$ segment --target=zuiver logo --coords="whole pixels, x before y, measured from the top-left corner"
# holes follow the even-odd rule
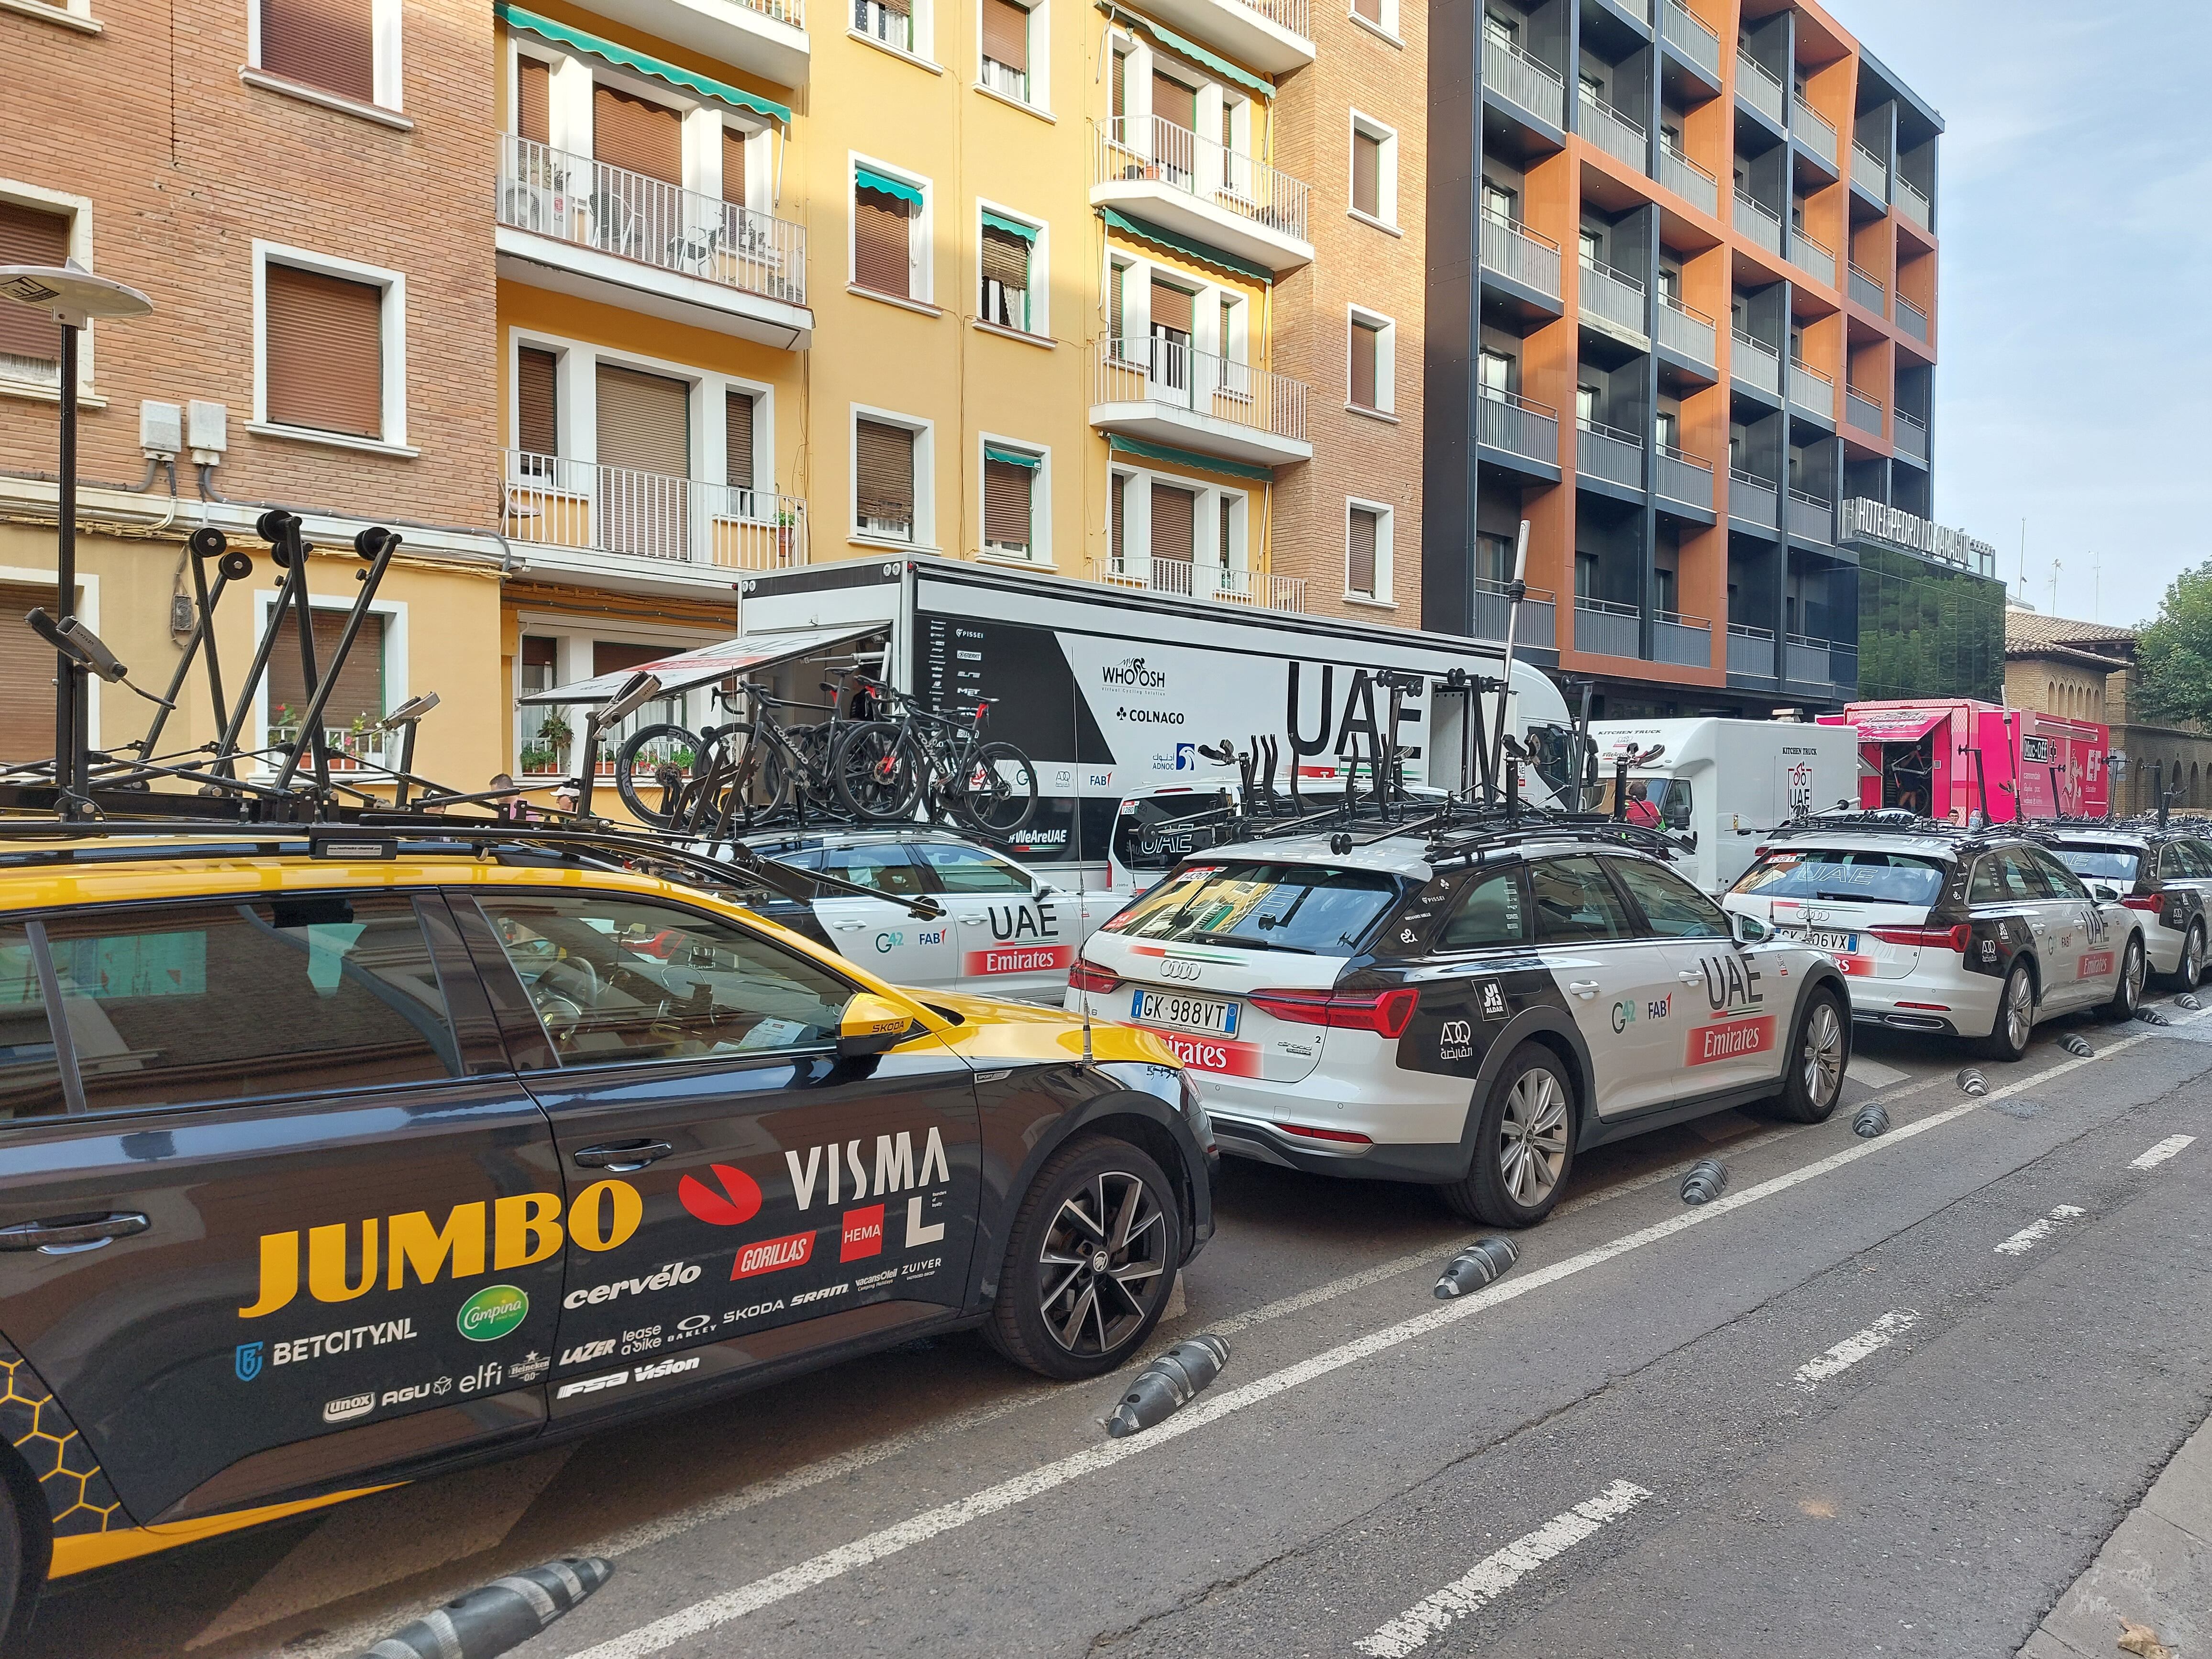
[[[1164,690],[1168,682],[1164,671],[1149,667],[1144,658],[1132,658],[1117,664],[1105,665],[1101,671],[1103,683],[1108,685],[1135,690]]]

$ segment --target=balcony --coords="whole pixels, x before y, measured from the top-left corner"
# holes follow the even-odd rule
[[[1207,599],[1228,605],[1284,612],[1302,613],[1305,609],[1305,580],[1183,560],[1153,557],[1148,560],[1090,561],[1091,578],[1105,585],[1151,592]]]
[[[1827,684],[1848,688],[1856,686],[1856,647],[1818,638],[1791,634],[1784,635],[1784,678],[1792,683]]]
[[[1932,205],[1925,194],[1899,174],[1893,178],[1893,200],[1898,210],[1923,230],[1932,230]]]
[[[1702,72],[1714,88],[1720,84],[1720,45],[1717,34],[1675,0],[1660,0],[1662,39],[1676,49],[1687,61]]]
[[[1798,228],[1792,227],[1790,232],[1788,258],[1831,289],[1836,286],[1837,270],[1835,252]]]
[[[1577,471],[1582,476],[1610,483],[1634,491],[1644,488],[1644,442],[1634,434],[1587,420],[1577,422]]]
[[[1653,659],[1677,666],[1708,669],[1711,666],[1711,623],[1708,619],[1661,611],[1654,616]]]
[[[1739,96],[1771,120],[1778,127],[1784,125],[1786,94],[1782,81],[1772,71],[1741,50],[1736,56],[1736,90]]]
[[[1658,445],[1654,456],[1654,492],[1663,500],[1711,514],[1714,509],[1714,471],[1711,465],[1671,446]]]
[[[1486,210],[1480,215],[1480,247],[1481,267],[1546,296],[1556,303],[1560,300],[1561,257],[1558,245],[1516,222]]]
[[[1729,518],[1767,530],[1778,529],[1779,484],[1739,469],[1732,469],[1729,505]]]
[[[1583,319],[1597,323],[1607,333],[1623,337],[1640,349],[1646,344],[1644,287],[1640,280],[1584,258],[1581,260],[1578,307]]]
[[[1556,595],[1550,590],[1531,587],[1526,590],[1514,639],[1516,645],[1549,650],[1556,648]],[[1473,637],[1504,641],[1511,620],[1511,600],[1504,585],[1477,578],[1473,581]]]
[[[1257,367],[1196,350],[1171,338],[1108,338],[1098,340],[1089,423],[1103,430],[1264,466],[1311,459],[1312,447],[1306,436],[1306,386],[1301,382]]]
[[[1309,187],[1304,181],[1162,118],[1123,118],[1092,123],[1094,161],[1091,204],[1123,209],[1163,228],[1281,274],[1310,264],[1315,255],[1308,231]]]
[[[1662,291],[1654,314],[1656,342],[1660,345],[1711,370],[1717,362],[1717,325],[1712,319]]]
[[[1556,410],[1502,389],[1477,385],[1477,443],[1540,465],[1555,477],[1559,461],[1559,422]]]
[[[1924,344],[1929,340],[1929,325],[1926,314],[1900,293],[1896,297],[1896,319],[1906,333],[1910,334]]]
[[[1735,228],[1759,246],[1779,257],[1783,247],[1782,222],[1776,213],[1740,190],[1735,192],[1734,222]]]
[[[1788,526],[1790,536],[1796,540],[1826,545],[1832,544],[1833,538],[1834,512],[1833,503],[1791,487],[1788,493]]]
[[[1832,172],[1838,166],[1838,142],[1836,127],[1808,105],[1793,95],[1790,101],[1792,133],[1794,137]]]
[[[1790,362],[1789,401],[1793,404],[1832,425],[1835,416],[1834,384],[1831,379],[1794,356]]]
[[[1586,87],[1578,87],[1578,125],[1584,137],[1640,174],[1645,172],[1648,150],[1648,129],[1602,100]]]
[[[1883,405],[1881,401],[1854,387],[1845,385],[1845,423],[1859,430],[1880,437],[1883,429]]]
[[[495,237],[497,275],[515,282],[789,349],[803,349],[810,343],[814,318],[806,305],[805,228],[796,223],[507,134],[501,137]]]
[[[1641,658],[1641,617],[1637,607],[1576,596],[1574,648],[1583,653],[1633,659]]]
[[[808,562],[807,512],[802,498],[515,450],[502,452],[502,533],[515,544],[617,556],[624,567],[644,570],[654,566],[700,567],[705,572],[786,569]],[[605,560],[585,562],[603,571]]]
[[[1555,129],[1564,126],[1564,84],[1558,71],[1516,46],[1486,32],[1481,41],[1482,82],[1485,88]]]
[[[1887,164],[1881,155],[1854,139],[1852,171],[1853,181],[1878,200],[1886,201],[1887,198]]]
[[[1775,675],[1773,630],[1732,623],[1727,626],[1726,666],[1730,674],[1772,678]]]
[[[1717,178],[1689,159],[1686,155],[1663,140],[1659,153],[1659,181],[1708,216],[1717,213],[1718,189]]]
[[[802,0],[580,0],[580,9],[786,87],[805,87],[810,80],[810,49]]]
[[[1897,453],[1924,465],[1928,458],[1928,435],[1925,423],[1900,410],[1893,410],[1893,443]]]
[[[1251,68],[1270,75],[1282,75],[1312,64],[1315,55],[1308,0],[1147,0],[1146,14]]]
[[[1849,266],[1849,291],[1851,298],[1857,303],[1878,314],[1886,314],[1886,289],[1883,282],[1852,262]]]
[[[1740,329],[1732,330],[1731,379],[1778,398],[1783,395],[1779,355],[1777,349]]]

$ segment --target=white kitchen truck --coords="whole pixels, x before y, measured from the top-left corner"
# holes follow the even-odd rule
[[[1612,811],[1620,758],[1656,754],[1628,767],[1627,818],[1696,835],[1695,850],[1682,861],[1685,874],[1707,892],[1717,895],[1729,888],[1750,865],[1763,833],[1784,822],[1855,803],[1858,792],[1856,728],[1781,721],[1692,718],[1642,721],[1593,722],[1589,735],[1596,750],[1600,796],[1595,809]]]

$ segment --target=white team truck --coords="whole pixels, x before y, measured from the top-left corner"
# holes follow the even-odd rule
[[[1857,738],[1853,727],[1715,718],[1592,723],[1589,734],[1596,753],[1600,793],[1593,809],[1613,811],[1620,758],[1630,757],[1626,817],[1680,834],[1694,834],[1696,848],[1677,866],[1706,893],[1718,895],[1729,889],[1752,863],[1764,834],[1784,823],[1850,805],[1857,797]]]

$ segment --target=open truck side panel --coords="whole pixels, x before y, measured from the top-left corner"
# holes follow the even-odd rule
[[[1978,811],[1991,823],[2057,817],[2105,817],[2109,807],[2106,764],[2110,734],[2102,725],[2066,720],[1966,698],[1854,703],[1822,720],[1854,726],[1859,730],[1861,805],[1909,808],[1940,820],[1968,823]]]

